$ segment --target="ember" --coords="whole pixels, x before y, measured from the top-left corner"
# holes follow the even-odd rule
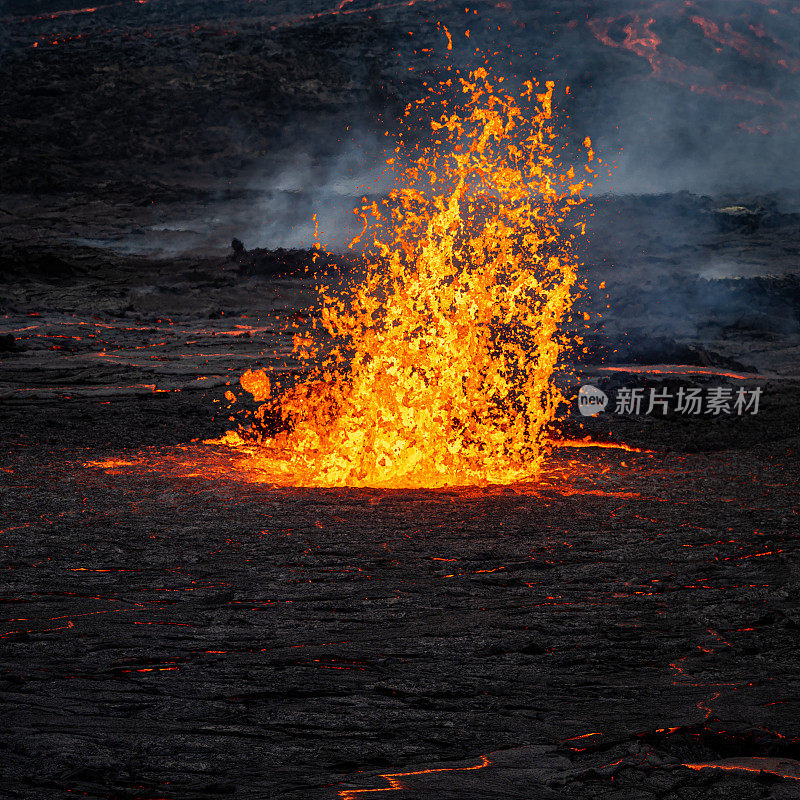
[[[466,99],[463,110],[453,107],[431,122],[435,141],[397,173],[387,204],[362,207],[363,230],[350,247],[367,238],[373,267],[351,296],[321,286],[321,322],[334,344],[304,382],[263,405],[259,413],[278,413],[291,429],[267,440],[253,458],[255,465],[276,464],[290,482],[303,485],[420,487],[514,482],[537,475],[547,451],[549,426],[563,398],[551,379],[568,345],[559,329],[572,304],[577,264],[570,247],[573,236],[560,231],[566,213],[581,202],[593,170],[587,165],[583,179],[559,163],[552,120],[553,82],[537,95],[533,83],[525,82],[519,102],[504,91],[502,76],[494,80],[483,67],[458,80]],[[309,335],[295,336],[295,352],[309,362],[322,356],[320,345]],[[270,382],[247,371],[241,385],[261,401]],[[595,156],[587,137],[588,161]],[[536,103],[529,113],[522,105]]]

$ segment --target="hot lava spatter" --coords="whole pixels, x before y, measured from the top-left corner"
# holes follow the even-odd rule
[[[348,293],[321,288],[321,324],[331,339],[322,352],[313,335],[296,336],[295,351],[312,366],[308,379],[284,392],[271,391],[267,374],[247,372],[241,385],[264,403],[259,413],[278,415],[288,429],[252,448],[252,466],[293,485],[403,487],[511,483],[537,475],[547,452],[549,429],[563,397],[551,380],[561,357],[573,343],[560,329],[574,298],[577,262],[570,245],[584,226],[573,221],[565,234],[565,215],[582,201],[593,171],[587,163],[581,176],[562,164],[562,150],[553,126],[552,81],[539,93],[529,80],[516,98],[505,91],[502,77],[492,78],[484,67],[441,85],[441,90],[459,89],[463,98],[431,122],[431,140],[401,167],[402,155],[388,161],[396,180],[386,202],[360,208],[364,228],[351,245],[365,246],[371,265],[363,282]],[[595,158],[588,138],[584,142],[590,162]],[[419,103],[408,106],[406,116],[419,112]],[[228,435],[227,443],[243,442],[239,435]]]

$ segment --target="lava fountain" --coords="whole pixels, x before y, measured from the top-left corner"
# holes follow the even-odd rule
[[[386,200],[357,209],[364,226],[350,246],[364,247],[369,265],[364,280],[349,290],[320,287],[319,329],[295,337],[295,352],[310,365],[307,377],[281,392],[266,373],[248,371],[240,382],[262,405],[257,415],[280,420],[281,433],[256,441],[232,432],[220,441],[248,448],[250,467],[285,484],[310,486],[431,487],[511,483],[536,477],[547,454],[554,415],[564,399],[552,380],[567,351],[577,343],[562,330],[576,294],[578,262],[571,245],[584,226],[565,219],[591,185],[592,167],[585,162],[578,177],[554,128],[552,81],[541,92],[528,80],[515,95],[505,90],[504,81],[482,68],[441,83],[436,94],[406,108],[406,120],[435,101],[441,114],[429,116],[430,136],[407,157],[401,142],[389,164],[395,183]],[[584,142],[587,163],[595,158],[588,137]],[[447,104],[440,97],[454,90],[459,100]]]

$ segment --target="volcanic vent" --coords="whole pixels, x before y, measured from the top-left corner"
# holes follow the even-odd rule
[[[570,247],[580,223],[567,235],[562,230],[567,213],[582,202],[593,171],[587,163],[579,177],[559,144],[553,121],[553,82],[539,93],[529,80],[515,96],[505,90],[504,81],[482,68],[441,82],[434,100],[408,104],[406,118],[421,114],[418,106],[441,104],[430,123],[431,134],[410,158],[404,158],[402,142],[388,165],[394,174],[394,186],[385,203],[372,202],[358,210],[364,227],[351,244],[365,246],[370,265],[364,281],[348,292],[320,286],[321,324],[328,341],[310,332],[295,337],[295,350],[310,366],[307,379],[287,390],[273,392],[268,375],[248,372],[241,384],[263,403],[257,416],[279,418],[285,430],[252,448],[252,468],[297,485],[399,487],[507,483],[533,477],[540,469],[547,450],[548,429],[563,398],[552,380],[560,359],[571,344],[559,328],[572,306],[577,264]],[[240,434],[228,434],[225,443],[242,445]],[[589,138],[584,141],[589,163],[595,158]],[[460,97],[446,102],[454,88]]]

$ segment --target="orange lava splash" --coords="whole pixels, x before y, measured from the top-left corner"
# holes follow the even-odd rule
[[[562,356],[572,343],[561,330],[575,294],[577,260],[570,247],[582,224],[564,232],[566,214],[582,201],[593,172],[587,163],[583,178],[567,167],[553,126],[552,81],[540,92],[528,81],[516,97],[505,91],[504,81],[481,68],[440,85],[440,91],[457,90],[461,97],[430,123],[430,142],[418,145],[414,157],[388,160],[396,180],[387,200],[360,208],[364,228],[351,245],[364,246],[371,264],[362,283],[349,291],[321,288],[321,324],[331,339],[321,343],[313,331],[295,338],[296,352],[313,366],[304,382],[267,400],[260,413],[280,417],[288,430],[260,443],[252,452],[253,468],[276,472],[292,485],[397,487],[506,484],[537,476],[547,452],[550,426],[563,397],[552,381]],[[271,383],[248,372],[241,385],[261,400]],[[425,107],[422,100],[406,109],[407,117]],[[587,137],[588,161],[595,157]],[[240,441],[238,435],[228,435],[227,443]]]

